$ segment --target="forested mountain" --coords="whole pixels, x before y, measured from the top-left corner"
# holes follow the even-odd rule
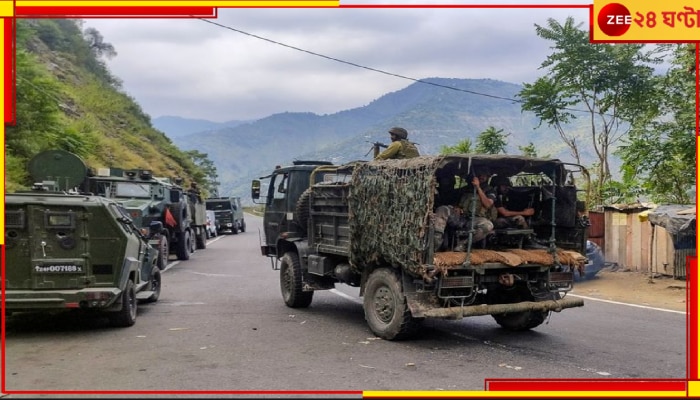
[[[96,30],[88,28],[83,33],[80,20],[58,19],[16,19],[16,124],[6,127],[5,145],[6,167],[6,191],[13,191],[33,184],[26,171],[27,161],[38,152],[48,149],[63,149],[79,154],[91,168],[111,167],[152,169],[155,175],[169,177],[179,176],[188,181],[201,178],[205,175],[193,162],[191,157],[174,145],[170,139],[151,125],[151,121],[134,99],[122,91],[119,79],[111,75],[104,63],[103,58],[116,55],[116,51]]]
[[[121,81],[107,70],[105,59],[116,55],[116,50],[93,28],[82,29],[82,21],[65,19],[18,19],[16,33],[16,124],[5,128],[6,191],[12,191],[32,185],[25,166],[30,158],[44,149],[64,149],[80,155],[91,168],[111,167],[152,169],[157,176],[178,177],[218,185],[219,195],[238,195],[248,201],[250,180],[268,173],[275,165],[291,163],[295,159],[327,160],[339,163],[370,158],[371,142],[389,142],[387,131],[392,126],[404,126],[422,154],[435,154],[468,138],[474,143],[481,133],[493,128],[505,135],[508,153],[519,154],[527,146],[541,156],[555,157],[573,163],[572,146],[585,166],[598,169],[598,204],[615,199],[633,199],[647,194],[658,200],[687,203],[689,190],[695,183],[696,146],[691,127],[695,120],[695,47],[668,45],[660,49],[673,65],[665,75],[652,76],[650,67],[641,66],[641,47],[634,45],[591,45],[585,31],[568,23],[561,27],[554,20],[546,39],[562,43],[543,65],[558,66],[532,84],[521,85],[488,79],[425,78],[359,107],[325,115],[309,113],[279,113],[254,121],[230,121],[221,123],[170,116],[153,121],[121,87]],[[563,87],[560,73],[569,80]],[[639,81],[645,83],[646,91],[641,91]],[[622,181],[611,174],[620,172]],[[561,132],[570,143],[563,143]],[[581,71],[572,75],[572,67]]]
[[[520,155],[519,147],[533,142],[539,154],[571,160],[567,150],[553,129],[538,126],[538,120],[531,112],[522,113],[516,95],[523,88],[516,84],[486,79],[464,79],[430,78],[412,84],[401,90],[384,95],[364,106],[324,116],[308,113],[281,113],[238,126],[193,133],[189,135],[170,135],[182,149],[195,149],[206,154],[216,164],[221,184],[220,193],[247,197],[250,179],[268,173],[274,165],[289,163],[296,159],[321,159],[338,163],[362,159],[368,160],[372,157],[367,154],[373,142],[389,143],[387,131],[391,126],[403,126],[409,131],[409,139],[417,143],[422,154],[438,154],[442,146],[451,146],[467,138],[475,141],[477,136],[491,126],[501,129],[508,135],[508,152]],[[587,160],[592,160],[591,154],[585,154]]]

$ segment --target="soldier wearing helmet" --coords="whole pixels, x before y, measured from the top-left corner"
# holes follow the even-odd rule
[[[407,140],[408,134],[406,129],[399,127],[393,127],[388,132],[390,135],[392,143],[382,152],[375,157],[376,160],[395,159],[404,159],[416,157],[420,155],[415,145]]]

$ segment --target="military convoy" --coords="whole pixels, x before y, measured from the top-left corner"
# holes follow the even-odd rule
[[[309,307],[315,290],[332,289],[337,282],[360,288],[366,321],[374,334],[388,340],[407,338],[417,332],[424,318],[458,319],[469,316],[490,315],[504,328],[516,331],[531,329],[543,323],[551,312],[584,305],[583,300],[565,296],[573,287],[574,270],[584,268],[587,225],[584,214],[585,204],[577,200],[578,190],[571,180],[575,172],[586,172],[582,167],[561,162],[517,156],[452,155],[448,156],[424,156],[405,160],[361,161],[338,166],[327,162],[299,161],[290,166],[278,167],[268,176],[252,181],[252,199],[265,203],[264,226],[261,253],[271,259],[273,269],[280,271],[281,294],[286,305],[293,308]],[[468,186],[439,185],[440,178],[446,176],[465,183],[481,167],[513,181],[512,197],[519,197],[536,210],[528,229],[496,229],[494,241],[469,244],[465,250],[439,246],[435,209],[444,204],[449,191],[476,191]],[[454,237],[462,235],[472,240],[474,222],[458,231],[445,230],[446,243],[454,243]],[[522,239],[525,235],[539,237],[545,248],[524,248]],[[267,182],[266,195],[261,196],[262,182]]]
[[[103,168],[96,171],[90,170],[80,158],[64,150],[50,150],[39,154],[34,159],[34,165],[43,170],[46,176],[60,181],[65,174],[78,173],[86,176],[76,186],[77,191],[115,200],[124,208],[136,227],[142,229],[149,238],[151,245],[158,250],[157,266],[162,270],[167,266],[170,254],[175,254],[178,260],[188,260],[195,249],[206,249],[206,209],[202,198],[196,188],[185,190],[180,179],[161,178],[153,176],[151,170],[137,169]],[[152,221],[160,221],[164,228],[153,234],[147,232]]]
[[[67,152],[49,151],[38,155],[29,162],[30,174],[36,183],[31,191],[5,194],[5,308],[7,313],[27,311],[49,311],[74,309],[106,315],[113,326],[127,327],[135,323],[138,301],[153,302],[158,300],[161,290],[161,272],[157,265],[159,251],[149,245],[148,240],[162,233],[163,225],[158,221],[149,221],[148,233],[144,234],[118,202],[96,195],[68,192],[84,180],[88,171],[80,159]]]
[[[154,177],[150,170],[127,170],[112,168],[98,170],[94,176],[90,176],[81,187],[82,191],[113,199],[121,203],[137,226],[146,228],[152,220],[163,222],[163,229],[161,233],[152,237],[151,244],[160,251],[158,267],[162,269],[167,266],[169,254],[175,254],[178,260],[188,260],[195,249],[206,249],[206,210],[204,201],[195,189],[185,191],[180,180],[172,181],[170,179]]]

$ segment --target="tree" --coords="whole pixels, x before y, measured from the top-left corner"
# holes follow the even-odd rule
[[[566,130],[566,124],[577,118],[578,113],[585,115],[590,122],[589,129],[590,142],[597,157],[596,170],[596,180],[592,191],[593,199],[588,199],[591,204],[602,201],[603,186],[611,177],[609,162],[610,154],[617,142],[628,133],[630,125],[640,113],[653,112],[654,104],[648,100],[658,95],[654,82],[652,65],[660,62],[653,50],[647,50],[643,44],[590,44],[588,32],[580,29],[581,24],[576,25],[573,18],[569,16],[563,25],[553,19],[548,19],[546,27],[535,24],[537,35],[552,42],[554,50],[541,65],[548,73],[531,84],[525,84],[519,95],[523,101],[522,109],[533,112],[546,124],[557,129],[562,139],[571,151],[577,163],[581,164],[579,136]]]
[[[184,152],[192,159],[192,161],[198,168],[200,170],[193,174],[193,179],[198,181],[200,189],[206,192],[211,197],[218,197],[218,187],[219,185],[217,169],[206,153],[202,153],[196,150],[192,150]]]
[[[494,126],[489,126],[486,130],[480,133],[477,137],[476,153],[496,154],[505,153],[507,144],[506,138],[511,134],[503,134],[503,129],[497,130]]]
[[[441,146],[440,154],[446,155],[447,154],[468,154],[473,152],[471,139],[467,138],[452,146]]]
[[[89,47],[98,58],[103,56],[109,59],[116,57],[117,53],[112,44],[105,42],[103,37],[101,33],[95,28],[90,27],[84,30],[83,35]]]
[[[695,67],[689,70],[688,65],[694,65],[696,48],[692,45],[666,45],[661,48],[670,53],[672,66],[666,75],[657,81],[658,91],[665,94],[648,100],[656,103],[656,108],[639,116],[633,123],[630,134],[616,152],[623,160],[623,180],[640,194],[650,196],[654,201],[684,204],[689,204],[695,201],[690,192],[696,183],[695,166],[697,162],[696,153],[695,110]]]

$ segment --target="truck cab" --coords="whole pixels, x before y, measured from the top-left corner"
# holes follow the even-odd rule
[[[273,257],[282,257],[280,251],[287,247],[283,244],[288,241],[302,238],[306,230],[301,217],[308,213],[308,209],[299,209],[297,206],[302,195],[310,186],[312,172],[320,166],[332,166],[332,162],[322,161],[294,161],[292,166],[277,166],[271,174],[252,181],[252,194],[253,200],[265,205],[265,212],[263,218],[264,237],[260,247],[263,255]],[[315,184],[324,180],[324,174],[315,174]],[[261,180],[266,180],[265,196],[261,196],[262,185]]]
[[[245,232],[246,228],[245,219],[240,197],[217,197],[215,198],[209,198],[205,200],[206,209],[214,212],[217,229],[217,234],[227,231],[233,234],[237,234],[240,232]]]

